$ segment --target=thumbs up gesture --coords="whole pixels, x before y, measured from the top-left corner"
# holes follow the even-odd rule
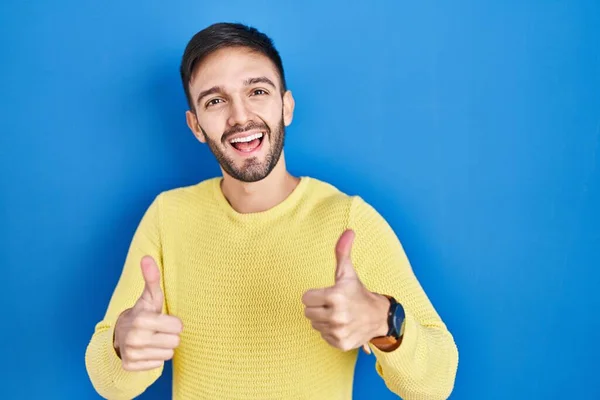
[[[350,258],[354,235],[353,231],[347,230],[340,237],[336,246],[336,257],[335,284],[331,287],[309,290],[302,296],[302,301],[305,306],[305,315],[311,322],[313,328],[320,332],[321,336],[331,345],[344,351],[350,350],[363,346],[365,352],[370,353],[367,344],[372,338],[385,335],[387,331],[387,310],[390,302],[385,297],[367,290],[360,280]]]
[[[123,368],[129,371],[140,371],[153,369],[162,366],[165,361],[171,359],[174,354],[174,350],[180,343],[180,334],[183,328],[181,320],[177,317],[161,314],[164,296],[160,284],[160,271],[152,257],[146,256],[141,259],[141,266],[145,287],[141,295],[132,308],[128,309],[121,314],[116,322],[113,346],[121,359]]]

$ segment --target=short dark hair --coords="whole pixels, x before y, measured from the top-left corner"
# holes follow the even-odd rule
[[[196,66],[209,55],[215,51],[223,48],[232,47],[244,47],[262,54],[269,58],[275,66],[280,76],[282,93],[286,91],[287,87],[281,58],[272,41],[267,35],[252,27],[238,23],[222,23],[224,22],[211,25],[195,34],[188,43],[185,49],[180,66],[180,72],[182,81],[188,104],[191,110],[195,109],[194,101],[191,97],[189,87],[190,82]]]

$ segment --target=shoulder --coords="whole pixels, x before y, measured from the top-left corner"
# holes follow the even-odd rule
[[[305,200],[311,205],[311,208],[331,211],[332,210],[336,210],[343,213],[349,213],[355,197],[344,192],[332,184],[313,177],[306,177],[309,181],[306,198]]]
[[[320,203],[330,206],[339,206],[346,207],[349,214],[359,217],[381,217],[378,211],[359,194],[350,194],[341,190],[332,184],[318,179],[311,177],[311,195]]]
[[[219,177],[215,177],[204,180],[192,185],[183,186],[166,190],[159,193],[156,197],[155,201],[162,210],[177,209],[192,207],[196,208],[198,204],[205,204],[210,201],[214,200],[214,191],[215,185],[218,185]]]
[[[335,209],[341,212],[345,213],[346,228],[352,229],[360,232],[364,235],[376,237],[382,235],[391,236],[393,232],[388,222],[379,211],[360,194],[349,194],[328,183],[315,179],[314,185],[317,189],[314,191],[322,194],[318,197],[320,206],[329,210]]]
[[[330,212],[334,211],[339,214],[344,214],[347,228],[361,227],[375,224],[380,227],[384,227],[387,223],[379,212],[359,194],[350,194],[341,190],[332,184],[320,180],[315,178],[311,178],[309,194],[307,197],[312,205],[314,210],[320,210]]]

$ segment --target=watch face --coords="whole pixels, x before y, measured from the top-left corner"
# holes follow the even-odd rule
[[[404,311],[402,307],[398,305],[395,309],[393,313],[393,327],[395,332],[394,333],[395,336],[399,336],[401,331],[401,327],[405,317],[405,315]]]

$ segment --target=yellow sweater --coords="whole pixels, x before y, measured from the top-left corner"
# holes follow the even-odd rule
[[[166,191],[157,196],[144,215],[133,238],[122,273],[103,320],[97,324],[85,355],[86,366],[93,385],[100,395],[109,399],[130,399],[139,395],[161,375],[163,369],[139,372],[124,371],[112,346],[113,330],[116,319],[123,310],[133,306],[145,287],[139,264],[144,255],[153,255],[161,271],[161,282],[165,296],[164,312],[177,316],[183,321],[184,329],[173,359],[173,398],[177,400],[192,399],[303,399],[318,400],[351,399],[354,372],[358,350],[344,352],[327,344],[303,314],[302,294],[309,289],[331,286],[334,282],[336,241],[345,229],[352,228],[356,234],[351,257],[360,279],[369,290],[394,296],[406,309],[403,342],[397,350],[385,353],[370,345],[376,357],[376,369],[389,388],[404,399],[445,399],[452,390],[458,362],[458,354],[453,338],[431,304],[414,275],[400,243],[389,225],[373,208],[357,196],[348,196],[327,183],[304,176],[297,187],[287,199],[267,212],[239,214],[229,204],[220,189],[220,178],[213,178],[192,186]]]

